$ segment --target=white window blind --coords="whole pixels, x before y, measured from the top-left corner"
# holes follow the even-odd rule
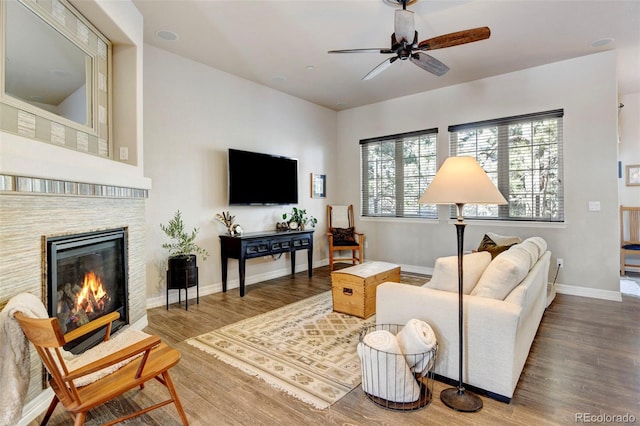
[[[451,126],[449,127],[450,137],[450,152],[452,156],[470,156],[475,158],[500,190],[509,203],[505,206],[489,205],[469,205],[464,207],[464,216],[468,218],[560,222],[564,221],[564,203],[562,170],[563,110],[550,111]],[[452,208],[452,217],[456,215]]]
[[[420,217],[433,218],[437,217],[436,205],[419,205],[418,200],[435,175],[437,167],[436,156],[437,135],[438,129],[424,130],[364,140],[360,140],[362,188],[361,197],[361,211],[363,216],[384,217]]]

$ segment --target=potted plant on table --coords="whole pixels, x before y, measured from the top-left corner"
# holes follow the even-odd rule
[[[171,242],[162,244],[162,247],[169,250],[170,255],[168,259],[167,284],[168,289],[181,289],[194,286],[198,284],[197,265],[197,260],[196,255],[199,254],[206,260],[209,254],[206,250],[199,246],[194,242],[200,229],[194,227],[191,232],[185,231],[185,226],[181,216],[180,210],[177,210],[173,218],[165,225],[160,223],[160,227],[171,240]]]
[[[288,223],[290,229],[294,230],[299,229],[303,230],[307,224],[314,228],[318,221],[314,216],[308,215],[306,209],[299,209],[293,206],[291,213],[283,213],[282,219]]]

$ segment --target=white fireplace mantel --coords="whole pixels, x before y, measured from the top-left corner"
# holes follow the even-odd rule
[[[142,189],[151,189],[151,179],[143,176],[142,168],[112,160],[94,156],[5,132],[0,132],[0,175],[20,176],[60,180],[65,181],[100,184]]]

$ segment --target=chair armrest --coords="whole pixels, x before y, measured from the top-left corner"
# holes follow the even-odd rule
[[[62,379],[66,381],[70,381],[95,372],[115,364],[136,355],[149,351],[156,346],[160,344],[161,341],[159,336],[150,336],[117,352],[97,360],[72,371]]]
[[[116,320],[120,318],[120,314],[117,312],[111,312],[86,324],[75,329],[64,335],[65,342],[67,343],[76,339],[88,333],[106,325],[108,326],[105,332],[105,339],[103,340],[107,340],[110,334],[111,328],[111,323]]]

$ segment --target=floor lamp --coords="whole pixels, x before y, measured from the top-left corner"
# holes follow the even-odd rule
[[[471,157],[448,157],[441,166],[433,180],[419,199],[420,204],[456,204],[458,213],[456,225],[457,237],[458,274],[459,369],[459,379],[457,388],[449,388],[442,391],[440,397],[443,403],[452,409],[463,412],[474,412],[482,409],[482,400],[477,396],[466,391],[463,386],[463,253],[464,231],[466,225],[463,220],[463,208],[465,204],[507,204],[505,199],[475,159]]]

